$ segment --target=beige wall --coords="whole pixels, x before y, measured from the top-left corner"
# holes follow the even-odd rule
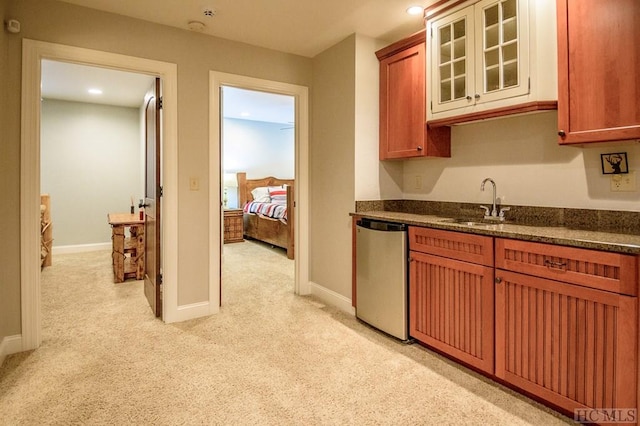
[[[640,211],[640,192],[610,192],[610,176],[602,176],[600,153],[627,152],[630,170],[640,170],[640,145],[636,142],[604,144],[586,148],[559,146],[557,142],[557,112],[542,113],[501,119],[454,127],[452,131],[452,156],[448,159],[423,159],[404,162],[404,198],[461,202],[486,203],[491,200],[491,193],[479,191],[481,182],[485,177],[492,177],[497,185],[498,193],[504,204],[612,210]],[[415,189],[415,175],[422,175],[423,189]]]
[[[355,132],[355,196],[357,200],[385,199],[402,198],[403,171],[401,162],[379,162],[379,64],[375,52],[389,44],[381,41],[358,35],[356,39],[356,54],[355,63],[356,67],[355,90],[356,95]]]
[[[355,196],[354,192],[355,88],[355,66],[356,36],[352,35],[313,59],[314,77],[313,81],[312,126],[313,141],[310,147],[310,213],[310,280],[347,298],[351,298],[351,278],[350,274],[351,244],[351,230],[349,212],[353,211]]]
[[[215,38],[204,35],[48,0],[7,0],[7,15],[21,21],[22,31],[17,35],[2,35],[2,47],[7,39],[8,54],[2,80],[8,88],[8,96],[3,96],[7,114],[1,114],[7,120],[1,135],[7,140],[0,144],[2,166],[0,170],[1,194],[0,221],[3,243],[0,249],[0,265],[3,271],[2,286],[3,296],[0,300],[0,312],[8,312],[8,317],[0,326],[0,336],[20,333],[19,293],[20,289],[19,228],[19,186],[21,39],[25,38],[88,48],[175,63],[178,67],[178,218],[178,262],[179,274],[178,303],[182,305],[207,300],[208,294],[208,231],[209,214],[208,175],[217,175],[217,170],[209,171],[209,131],[208,102],[209,70],[214,70],[301,85],[310,86],[312,75],[312,63],[310,59]],[[201,176],[200,192],[188,191],[188,176]]]
[[[18,133],[18,127],[9,123],[19,123],[19,103],[9,96],[9,87],[10,77],[15,77],[16,70],[12,71],[13,75],[9,75],[9,68],[8,43],[10,38],[15,36],[9,34],[3,28],[0,32],[0,130],[0,187],[0,239],[4,242],[0,246],[0,299],[0,342],[7,336],[20,334],[20,297],[19,274],[19,251],[20,247],[19,232],[19,212],[17,208],[19,201],[19,144],[15,143]],[[0,22],[4,22],[9,16],[5,13],[7,6],[8,0],[0,0]]]

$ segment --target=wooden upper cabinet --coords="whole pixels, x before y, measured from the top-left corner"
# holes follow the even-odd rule
[[[397,159],[428,156],[435,157],[450,157],[450,130],[444,128],[431,131],[426,128],[425,93],[425,32],[421,31],[406,39],[402,40],[376,52],[380,65],[380,160]]]
[[[638,105],[640,97],[640,0],[557,0],[558,36],[558,92],[558,124],[559,144],[569,144],[636,139],[640,138],[640,109]]]

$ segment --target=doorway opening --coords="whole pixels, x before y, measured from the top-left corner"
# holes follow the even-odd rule
[[[40,158],[41,92],[40,81],[42,60],[48,60],[81,64],[126,71],[160,77],[163,81],[166,105],[163,120],[163,150],[164,154],[163,169],[166,194],[163,210],[164,218],[163,224],[164,240],[171,243],[164,245],[165,249],[163,266],[165,290],[165,322],[172,322],[197,316],[199,313],[185,312],[178,313],[177,296],[177,179],[177,66],[173,64],[99,51],[25,39],[23,43],[23,68],[21,142],[21,253],[21,307],[22,325],[21,342],[22,350],[36,349],[41,344],[41,300],[40,247]]]
[[[223,158],[223,145],[222,140],[224,128],[223,111],[223,92],[229,88],[283,96],[293,100],[293,116],[292,123],[279,124],[277,128],[293,133],[293,187],[292,196],[295,203],[289,214],[293,215],[293,244],[295,248],[294,263],[294,294],[309,294],[308,267],[308,228],[309,224],[308,203],[308,89],[302,86],[213,71],[210,74],[210,101],[211,121],[210,146],[220,148],[210,150],[210,168],[211,172],[210,201],[211,220],[210,231],[210,268],[211,272],[210,291],[221,302],[222,281],[221,277],[222,269],[223,242],[224,230],[223,226],[225,167],[232,172],[240,172],[231,164],[225,164]]]
[[[237,302],[249,296],[243,282],[269,281],[265,265],[278,270],[273,272],[280,279],[269,279],[274,291],[294,291],[294,260],[295,256],[294,237],[295,220],[294,207],[295,169],[295,98],[290,95],[253,90],[230,86],[221,86],[221,148],[223,239],[223,269],[221,283],[221,305]],[[259,290],[263,290],[268,283],[262,283]],[[241,263],[241,269],[230,263]]]
[[[87,271],[95,270],[102,263],[107,271],[113,269],[114,279],[118,284],[130,278],[141,280],[150,274],[148,252],[155,253],[146,242],[147,231],[137,237],[129,234],[129,230],[143,230],[151,216],[148,208],[144,208],[145,224],[116,227],[124,234],[115,236],[116,230],[113,219],[130,222],[139,219],[139,207],[148,192],[145,187],[145,169],[157,162],[159,158],[145,159],[145,136],[149,133],[148,124],[144,118],[145,106],[157,97],[159,81],[153,76],[59,61],[41,60],[41,125],[40,186],[43,194],[54,208],[49,210],[48,231],[54,230],[53,248],[47,252],[47,265],[57,266],[60,256],[80,262],[84,259],[93,259],[87,265]],[[92,280],[79,284],[84,271],[81,266],[75,276],[78,288],[90,287],[97,291],[96,285],[105,285],[104,281]],[[50,275],[45,268],[42,272],[43,284],[49,284]],[[94,257],[83,257],[79,253],[97,251]],[[156,304],[155,299],[148,299],[153,311]],[[51,302],[43,295],[43,308]],[[66,305],[62,304],[56,310],[63,312]]]

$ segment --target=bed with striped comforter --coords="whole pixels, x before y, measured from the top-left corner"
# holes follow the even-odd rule
[[[278,220],[284,223],[288,222],[287,221],[287,206],[273,203],[257,202],[252,201],[247,203],[244,207],[244,213],[257,215],[261,217],[274,220]]]

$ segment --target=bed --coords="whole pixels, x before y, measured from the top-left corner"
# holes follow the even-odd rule
[[[259,179],[246,179],[246,172],[237,173],[239,207],[243,209],[244,237],[265,242],[285,249],[289,259],[294,259],[294,179],[280,179],[273,177],[267,177]]]

